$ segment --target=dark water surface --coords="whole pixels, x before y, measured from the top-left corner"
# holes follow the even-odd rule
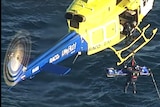
[[[151,77],[141,77],[137,83],[138,93],[135,95],[132,94],[132,88],[129,88],[128,94],[123,94],[123,88],[125,80],[123,77],[111,79],[105,77],[105,73],[103,69],[106,66],[110,67],[114,65],[117,60],[116,56],[110,50],[106,50],[97,54],[91,56],[83,55],[79,57],[74,65],[72,63],[74,56],[64,62],[64,65],[72,67],[72,71],[68,75],[64,76],[58,76],[50,73],[42,72],[37,75],[31,80],[27,80],[18,84],[10,90],[8,89],[9,87],[4,83],[2,69],[4,57],[7,47],[15,33],[21,29],[25,29],[31,33],[32,45],[31,61],[32,60],[43,53],[51,47],[64,36],[67,32],[67,25],[64,16],[65,11],[68,6],[73,0],[24,0],[26,1],[18,0],[2,0],[2,17],[1,24],[2,22],[1,49],[1,103],[2,107],[160,107],[160,100],[156,99],[158,98],[156,91],[152,82]],[[136,54],[136,58],[138,63],[150,67],[154,73],[155,78],[160,91],[160,32],[158,32],[155,38],[141,50]],[[158,27],[160,30],[160,1],[156,0],[153,10],[147,16],[142,23],[142,25],[146,25],[147,23],[151,23],[151,28]]]

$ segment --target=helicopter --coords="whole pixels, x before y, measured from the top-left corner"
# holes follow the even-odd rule
[[[104,50],[108,48],[114,51],[118,58],[119,58],[120,62],[117,62],[117,65],[121,65],[125,61],[138,51],[150,41],[155,35],[158,29],[156,28],[152,30],[152,34],[148,38],[145,34],[146,30],[150,27],[150,24],[141,29],[139,26],[143,19],[149,12],[153,8],[154,0],[95,0],[74,0],[69,6],[66,11],[65,16],[67,22],[68,28],[68,34],[63,37],[61,41],[47,51],[39,57],[37,58],[28,65],[30,55],[31,45],[30,40],[28,37],[30,33],[21,31],[17,33],[15,37],[11,42],[6,53],[4,61],[3,72],[5,83],[9,86],[14,86],[18,83],[28,78],[32,78],[35,75],[42,71],[50,71],[60,75],[64,75],[68,73],[72,68],[65,67],[57,64],[70,57],[74,55],[77,55],[75,59],[85,51],[88,55],[92,55]],[[131,43],[122,48],[117,50],[114,46],[122,42],[128,38],[128,35],[123,32],[125,28],[124,25],[132,21],[136,22],[135,27],[139,34]],[[124,57],[122,53],[127,50],[141,39],[145,40],[130,53]]]

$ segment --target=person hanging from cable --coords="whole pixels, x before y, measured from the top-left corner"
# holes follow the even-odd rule
[[[128,66],[125,67],[127,71],[127,80],[125,85],[124,92],[127,93],[128,88],[131,83],[133,86],[133,92],[134,94],[137,93],[136,86],[136,82],[138,78],[140,75],[144,75],[149,76],[150,74],[150,69],[149,69],[145,66],[139,66],[136,62],[133,54],[131,61],[131,67],[126,67]]]
[[[151,73],[151,69],[145,66],[139,66],[135,60],[134,55],[133,55],[131,59],[131,60],[124,64],[124,67],[122,68],[117,69],[115,68],[109,67],[111,68],[105,68],[107,78],[108,77],[124,76],[127,76],[127,80],[124,87],[124,92],[127,93],[128,88],[131,83],[133,86],[133,93],[136,94],[137,92],[136,86],[136,82],[139,76],[151,76],[152,78],[152,80],[156,89],[159,99],[160,97],[160,93],[158,89],[157,85],[152,72]]]
[[[133,55],[131,62],[131,67],[128,67],[126,68],[128,72],[127,73],[127,80],[125,85],[124,92],[127,93],[128,88],[131,83],[133,86],[133,92],[134,94],[137,93],[136,88],[136,82],[138,78],[138,77],[140,74],[140,69],[138,65],[137,65],[135,60],[134,57]]]

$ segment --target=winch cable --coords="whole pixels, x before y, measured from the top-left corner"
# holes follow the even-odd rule
[[[160,93],[158,89],[157,84],[154,78],[154,76],[152,72],[150,72],[152,79],[154,85],[157,92],[157,94],[160,100]]]

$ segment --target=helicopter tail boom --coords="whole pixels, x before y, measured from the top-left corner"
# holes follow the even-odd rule
[[[6,75],[4,75],[5,81],[9,86],[13,86],[17,84],[19,82],[26,79],[27,78],[32,77],[38,73],[42,71],[50,71],[60,75],[64,75],[68,73],[71,69],[69,68],[57,65],[56,64],[78,53],[83,51],[87,51],[87,44],[83,38],[78,34],[75,32],[71,32],[65,36],[58,44],[54,46],[31,63],[26,67],[17,59],[12,54],[13,58],[9,58],[8,59],[5,63],[7,69],[4,71]],[[9,63],[15,63],[16,62],[17,67],[15,68],[13,68],[13,64],[9,64]],[[16,53],[16,50],[12,52],[9,53],[14,54]],[[11,59],[15,59],[15,61],[13,62],[13,60]],[[6,56],[10,56],[12,55],[8,55]],[[24,56],[23,59],[25,58]],[[6,76],[9,75],[11,76]],[[18,75],[15,75],[16,74]],[[13,81],[10,81],[11,80]]]

